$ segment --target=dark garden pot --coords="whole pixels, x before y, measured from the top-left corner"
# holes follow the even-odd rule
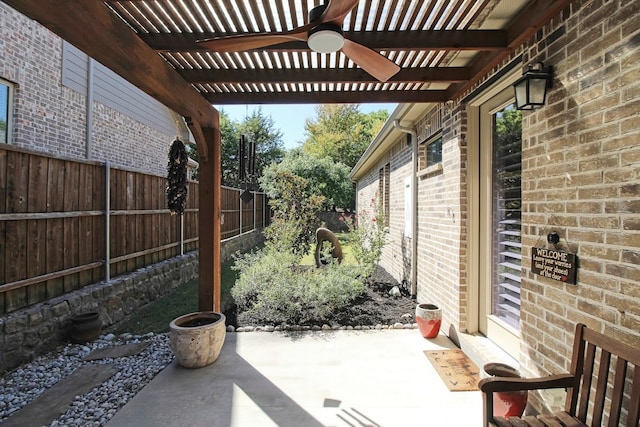
[[[441,325],[442,315],[441,309],[437,306],[432,304],[417,304],[415,312],[415,318],[421,335],[425,338],[434,338],[438,336]]]
[[[82,344],[96,340],[100,335],[102,324],[99,314],[100,313],[94,312],[87,313],[78,315],[71,318],[71,329],[70,338],[72,342]]]
[[[511,416],[518,417],[522,416],[526,407],[528,399],[528,391],[501,392],[493,393],[494,416],[511,417]],[[520,372],[511,366],[501,363],[486,363],[483,368],[485,376],[515,378],[522,378]]]
[[[212,364],[218,358],[226,336],[226,319],[223,314],[214,312],[196,312],[175,318],[170,324],[170,344],[178,363],[182,366],[188,368],[199,368]]]

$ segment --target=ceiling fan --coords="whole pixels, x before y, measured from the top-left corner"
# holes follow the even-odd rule
[[[399,66],[379,53],[365,46],[344,38],[342,27],[345,17],[358,5],[358,0],[330,0],[326,3],[315,7],[309,12],[309,22],[305,25],[289,31],[280,32],[248,34],[222,37],[198,41],[202,45],[211,50],[219,52],[236,52],[266,47],[293,41],[304,41],[312,51],[320,53],[329,53],[341,51],[351,60],[369,74],[381,82],[385,82],[400,70]]]

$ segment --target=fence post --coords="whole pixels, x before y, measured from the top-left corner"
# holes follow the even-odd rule
[[[108,283],[110,280],[110,163],[108,159],[105,162],[105,279]]]
[[[184,214],[181,214],[180,217],[180,256],[184,255]]]
[[[256,206],[256,200],[257,192],[254,192],[253,205],[253,231],[255,231],[256,227],[256,215],[257,211]]]
[[[243,233],[243,202],[240,196],[242,194],[242,190],[240,188],[238,191],[239,195],[238,200],[239,204],[239,234],[237,235],[242,235]]]

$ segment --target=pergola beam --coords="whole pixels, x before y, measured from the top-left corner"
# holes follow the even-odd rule
[[[512,51],[534,35],[540,28],[565,9],[569,7],[573,0],[536,0],[530,4],[512,21],[507,29],[509,50],[502,52],[488,52],[478,57],[471,65],[471,73],[472,77],[468,82],[451,85],[447,91],[450,99],[454,99],[460,96],[485,75],[489,73],[498,64],[509,56]]]
[[[256,92],[231,92],[209,93],[204,95],[213,105],[252,104],[312,104],[351,103],[439,103],[448,101],[446,90],[380,90],[378,91],[338,91],[316,92],[311,91],[297,92],[276,92],[272,93]]]
[[[418,31],[347,31],[343,34],[346,38],[375,50],[461,50],[484,51],[503,51],[509,48],[507,31],[501,30],[440,30]],[[216,33],[204,32],[202,33],[183,33],[178,35],[174,33],[139,33],[139,37],[153,49],[159,51],[174,51],[185,52],[208,51],[203,46],[197,43],[198,40],[237,35],[247,33]],[[289,42],[261,49],[255,51],[309,51],[305,42]]]
[[[272,69],[252,70],[242,69],[238,70],[222,69],[192,69],[178,70],[178,72],[187,82],[195,84],[251,84],[259,80],[261,84],[287,84],[342,83],[367,83],[380,84],[380,82],[360,68],[350,68],[348,69],[334,69],[330,70],[318,69]],[[471,76],[470,68],[462,67],[440,67],[436,68],[416,68],[402,69],[388,80],[387,83],[462,82],[469,80]]]

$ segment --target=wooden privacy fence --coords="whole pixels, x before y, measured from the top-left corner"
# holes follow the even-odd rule
[[[166,178],[113,167],[106,163],[60,159],[6,145],[0,149],[0,315],[73,291],[89,284],[105,280],[198,248],[198,182],[189,182],[187,205],[183,217],[172,215],[166,207]],[[241,190],[224,187],[222,191],[223,238],[229,238],[266,225],[268,220],[266,197],[256,192],[251,203],[242,203],[239,198]]]

